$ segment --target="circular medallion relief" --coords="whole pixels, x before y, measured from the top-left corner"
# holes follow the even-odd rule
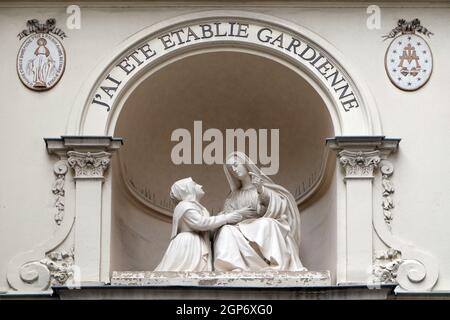
[[[432,72],[433,62],[431,49],[423,38],[415,34],[404,34],[392,40],[387,50],[385,58],[385,66],[387,74],[394,85],[403,90],[411,91],[416,90],[423,86],[429,79]]]
[[[25,86],[33,90],[39,91],[47,90],[55,86],[60,79],[64,71],[66,58],[63,46],[59,40],[51,34],[45,33],[33,34],[26,38],[19,50],[17,58],[17,71],[20,79]]]

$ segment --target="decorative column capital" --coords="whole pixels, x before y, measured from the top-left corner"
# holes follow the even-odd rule
[[[102,151],[100,152],[89,152],[67,151],[68,160],[68,164],[74,169],[75,173],[75,179],[103,179],[104,173],[109,166],[111,158],[111,153]]]
[[[384,136],[339,136],[327,139],[326,142],[329,147],[337,152],[339,162],[345,170],[345,178],[373,178],[374,171],[383,159],[386,159],[389,155],[397,150],[400,140],[396,138],[387,138]]]
[[[360,151],[356,152],[347,150],[341,150],[338,155],[340,164],[342,165],[345,170],[346,174],[346,178],[372,178],[374,170],[377,167],[381,160],[379,151],[365,151],[367,152]]]
[[[123,143],[121,138],[106,136],[62,136],[59,138],[44,138],[49,153],[58,155],[61,160],[66,160],[68,165],[74,169],[75,174],[74,179],[102,179],[110,164],[112,153],[119,149]]]

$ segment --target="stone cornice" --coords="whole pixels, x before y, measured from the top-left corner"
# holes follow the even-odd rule
[[[44,138],[46,145],[47,150],[50,154],[54,154],[58,155],[63,158],[65,158],[68,151],[89,152],[101,152],[99,151],[111,152],[116,150],[120,148],[123,143],[122,138],[118,138],[109,136],[62,136],[58,138]]]
[[[381,159],[385,159],[392,153],[396,152],[401,139],[397,138],[387,138],[384,136],[337,136],[335,137],[326,139],[327,146],[334,150],[338,152],[344,150],[356,152],[360,152],[379,151]]]
[[[59,138],[43,138],[46,144],[47,150],[50,154],[56,154],[62,159],[67,159],[67,163],[74,169],[75,174],[74,179],[102,179],[105,171],[109,166],[112,153],[121,147],[123,143],[121,138],[117,138],[109,136],[62,136]]]

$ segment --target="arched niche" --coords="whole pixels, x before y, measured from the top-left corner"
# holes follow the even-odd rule
[[[327,123],[321,134],[327,133],[332,136],[378,136],[382,134],[381,126],[374,100],[366,86],[339,51],[324,39],[305,28],[271,16],[239,11],[211,11],[185,15],[150,26],[130,37],[111,52],[86,80],[74,104],[67,126],[66,135],[87,136],[112,136],[123,130],[121,122],[132,109],[129,104],[144,85],[154,77],[160,76],[178,63],[193,58],[227,52],[251,56],[253,60],[264,59],[281,68],[285,68],[305,88],[314,93],[315,101],[319,101],[327,121],[322,122],[320,116],[314,119],[320,123]],[[166,222],[166,226],[147,234],[153,241],[134,245],[132,240],[125,240],[124,255],[116,254],[118,239],[114,236],[118,226],[126,231],[127,225],[113,219],[120,217],[112,212],[127,212],[130,202],[141,211],[158,211],[135,192],[131,192],[120,166],[120,155],[116,154],[111,174],[106,177],[102,191],[101,204],[102,218],[100,258],[100,279],[106,282],[112,270],[143,266],[148,265],[150,269],[154,263],[139,258],[133,252],[145,252],[149,255],[160,254],[168,241],[161,241],[160,235],[168,237],[170,226],[168,222],[170,216],[161,212],[154,214],[142,213],[140,217]],[[323,156],[315,162],[320,162],[320,173],[307,193],[302,190],[298,201],[303,213],[304,226],[310,226],[303,231],[306,247],[302,249],[305,254],[305,264],[320,269],[335,269],[336,252],[345,250],[345,243],[332,245],[338,228],[335,219],[341,220],[340,225],[345,224],[345,195],[335,181],[343,176],[337,172],[333,174],[335,163],[333,156]],[[190,28],[198,33],[202,25],[233,24],[245,25],[249,34],[242,37],[230,36],[210,37],[165,48],[160,37]],[[281,175],[279,184],[287,184],[295,195],[295,184],[302,184],[307,173],[286,182]],[[319,68],[315,59],[302,57],[302,53],[310,47],[325,65]],[[117,67],[125,61],[129,61],[140,55],[132,71],[124,75],[123,67]],[[140,238],[145,230],[130,229],[125,234],[132,238]],[[262,29],[274,36],[267,42],[258,36]],[[127,218],[139,227],[144,226],[131,213]],[[296,51],[290,46],[296,39],[302,46]],[[279,44],[275,41],[281,34],[288,43]],[[324,247],[334,248],[343,247],[326,253],[320,253]],[[114,184],[122,179],[123,192]],[[324,150],[324,143],[314,145],[320,150]],[[337,215],[319,214],[317,212],[335,212]],[[344,239],[345,230],[341,229],[339,239]],[[142,62],[142,54],[151,57]],[[338,264],[345,265],[345,255]],[[275,88],[279,78],[272,81]],[[124,201],[118,200],[123,195]],[[112,231],[109,218],[112,222]]]
[[[128,96],[116,125],[114,135],[123,137],[124,143],[113,164],[112,205],[112,270],[152,270],[160,260],[169,242],[171,215],[173,206],[167,194],[171,184],[181,178],[190,176],[203,185],[206,193],[203,203],[212,212],[219,212],[229,191],[221,164],[187,164],[175,165],[171,158],[172,148],[178,143],[169,140],[173,131],[180,128],[186,128],[195,140],[194,121],[202,121],[202,133],[209,128],[219,129],[225,135],[226,130],[235,128],[263,130],[277,129],[279,133],[279,156],[271,160],[279,162],[279,172],[272,177],[276,182],[286,187],[296,198],[302,212],[302,231],[304,238],[302,245],[302,258],[308,268],[318,270],[333,270],[335,265],[336,246],[335,199],[332,185],[333,159],[324,143],[325,138],[333,135],[334,128],[323,99],[311,85],[288,65],[247,50],[225,50],[218,48],[207,52],[203,51],[179,59],[154,73],[139,84]],[[269,144],[277,143],[269,132]],[[204,148],[209,142],[203,142]]]

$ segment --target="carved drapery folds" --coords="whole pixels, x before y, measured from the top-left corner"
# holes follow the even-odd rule
[[[111,153],[102,151],[100,152],[84,152],[71,151],[67,152],[69,165],[74,169],[75,173],[75,179],[86,178],[103,178],[104,171],[107,169],[110,163]]]
[[[385,223],[390,227],[391,222],[393,219],[392,210],[394,207],[394,202],[392,196],[395,190],[392,182],[391,181],[391,177],[394,171],[394,167],[392,163],[384,159],[381,164],[380,169],[382,176],[381,180],[382,190],[382,206]]]

